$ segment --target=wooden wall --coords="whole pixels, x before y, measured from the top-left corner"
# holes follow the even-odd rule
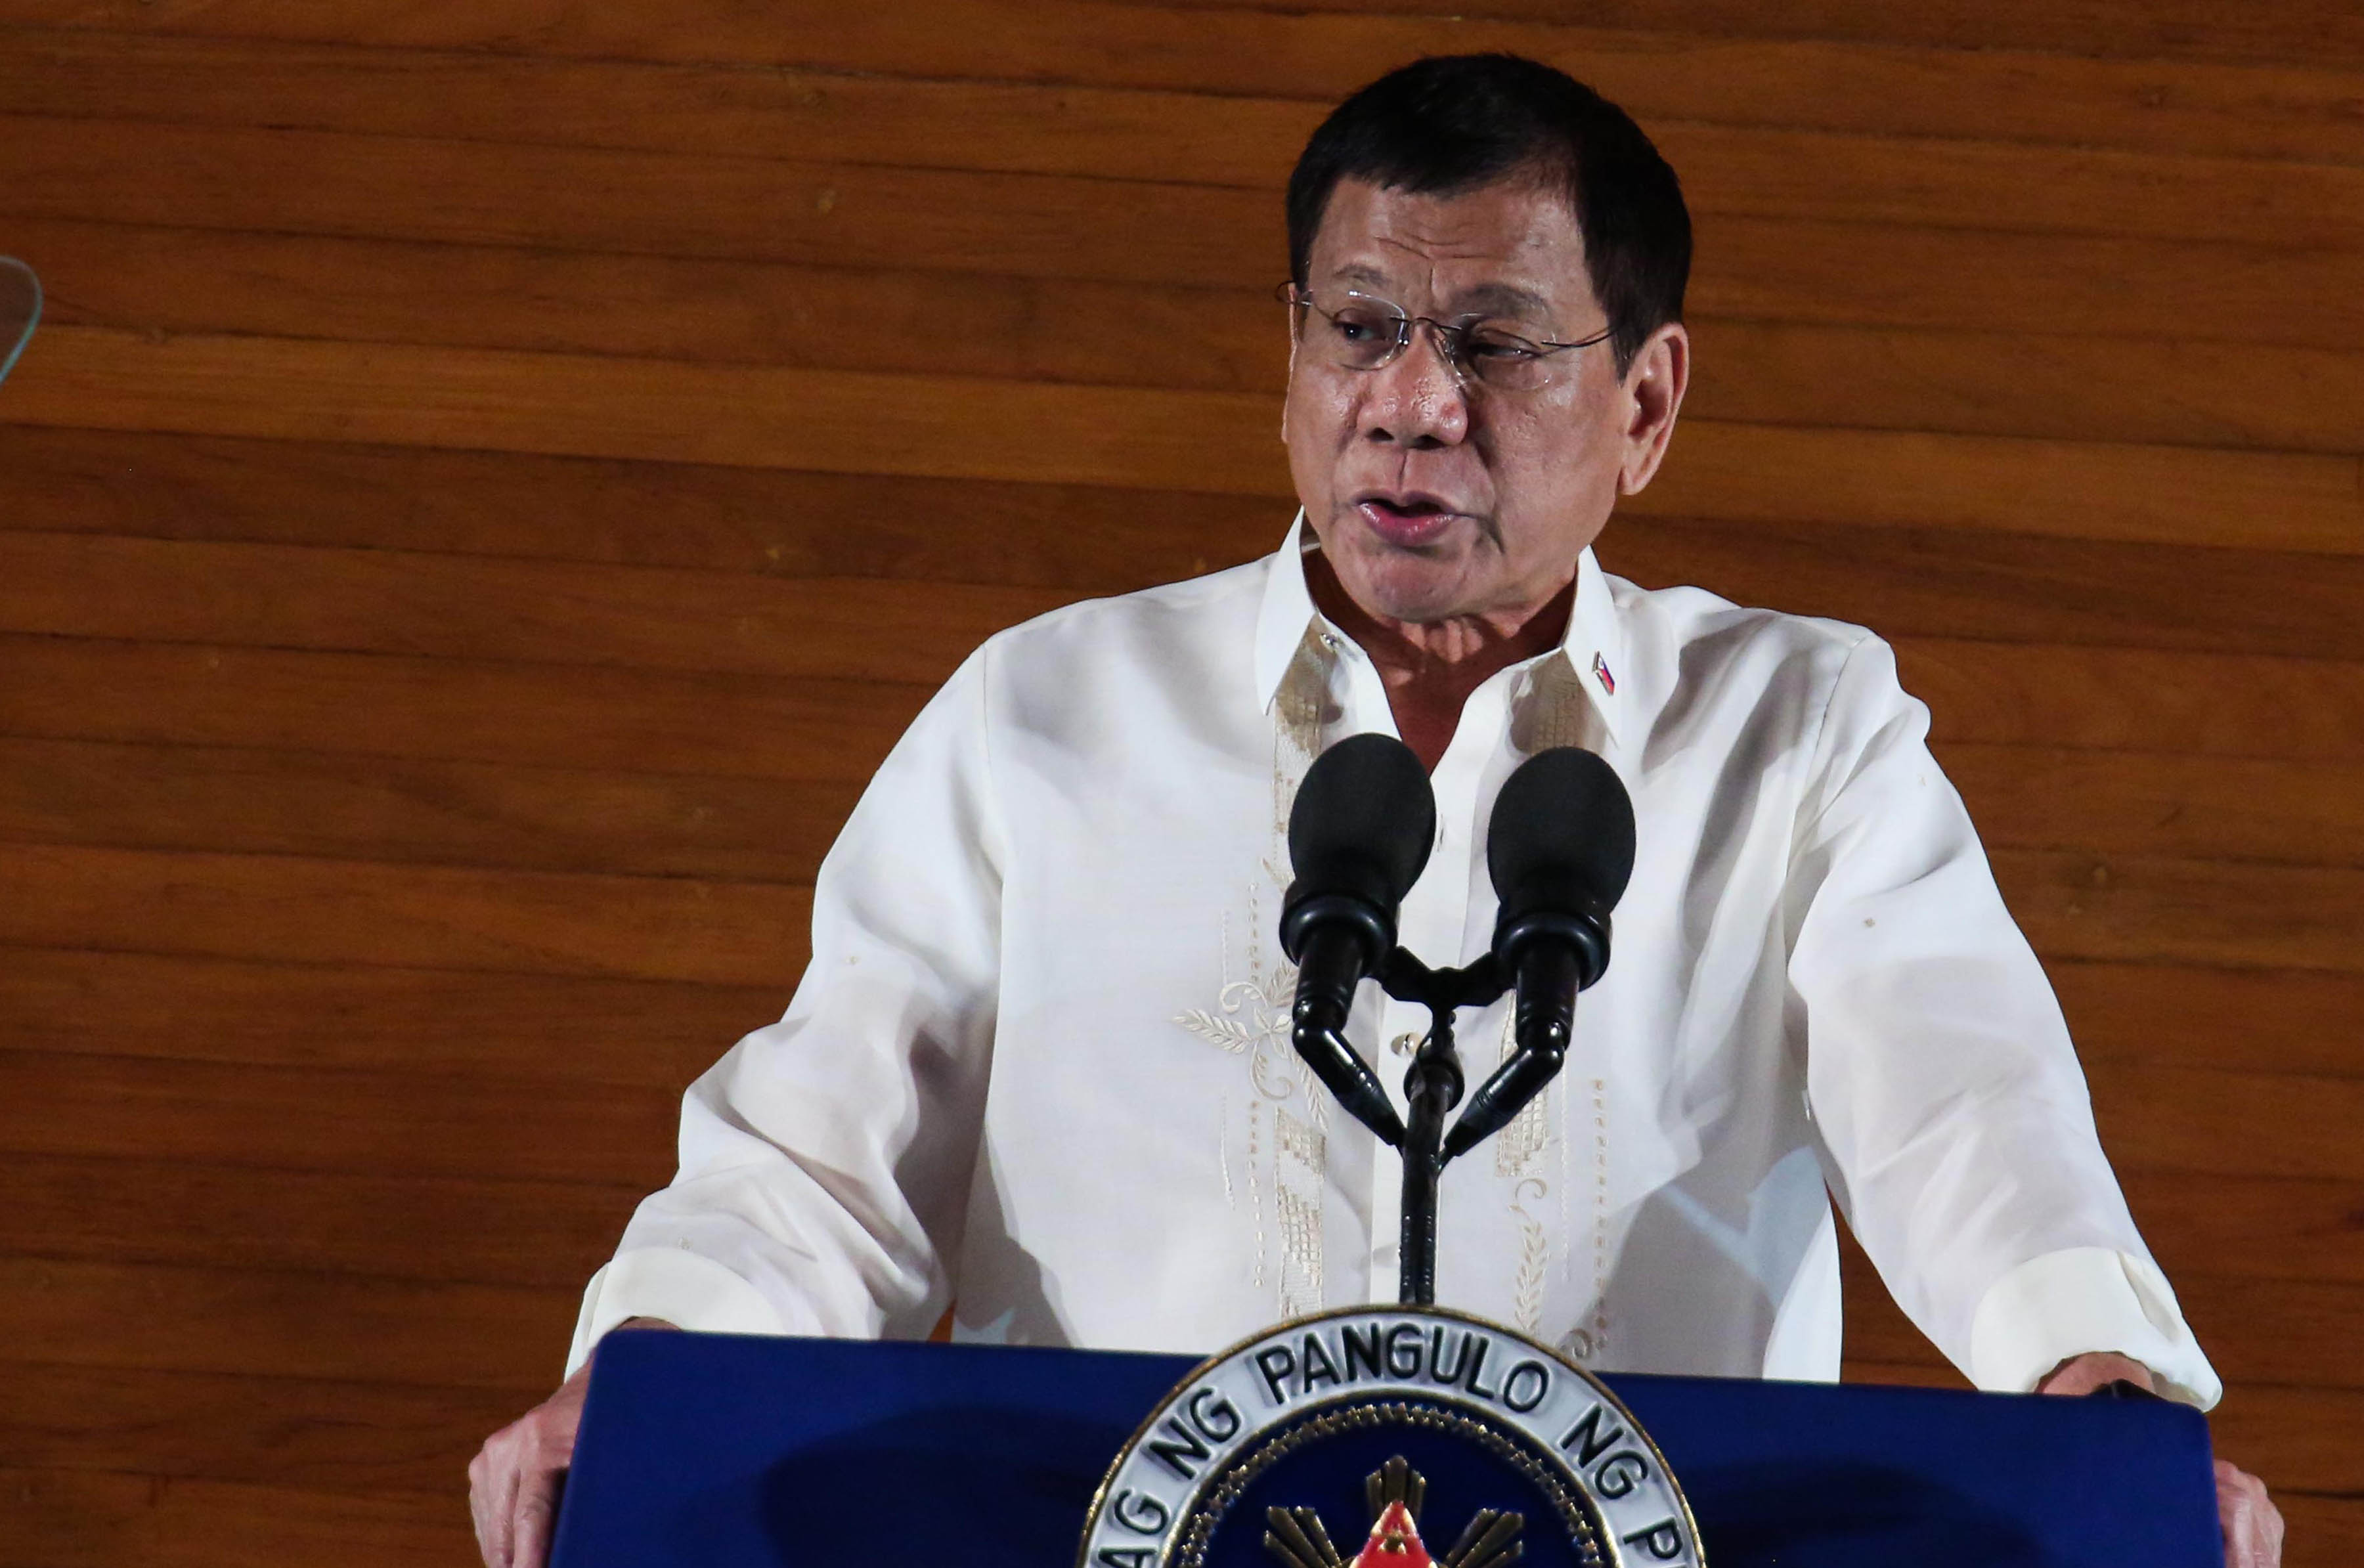
[[[1079,595],[1126,589],[1264,551],[1283,527],[1279,183],[1324,102],[1416,52],[1507,46],[1562,63],[1633,107],[1682,172],[1697,213],[1699,379],[1666,474],[1603,547],[1612,570],[1872,624],[1890,636],[2080,1032],[2103,1128],[2145,1225],[2229,1385],[2219,1443],[2278,1485],[2302,1565],[2364,1555],[2364,14],[2349,0],[1478,1],[1495,19],[1422,17],[1423,0],[1293,0],[1266,8],[1104,0],[0,0],[0,245],[40,269],[53,309],[0,404],[0,1565],[467,1562],[462,1468],[477,1441],[553,1381],[578,1296],[638,1193],[666,1176],[675,1094],[736,1033],[776,1013],[800,965],[808,876],[857,787],[926,693],[987,631]],[[1947,1376],[1855,1267],[1852,1370],[1875,1378]]]

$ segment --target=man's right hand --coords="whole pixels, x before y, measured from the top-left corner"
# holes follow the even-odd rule
[[[488,1439],[469,1466],[472,1513],[478,1542],[487,1568],[546,1568],[560,1486],[571,1461],[592,1368],[589,1359],[547,1399]],[[670,1328],[674,1326],[652,1318],[636,1318],[623,1327]]]

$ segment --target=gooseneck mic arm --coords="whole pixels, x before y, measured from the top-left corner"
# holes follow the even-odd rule
[[[1406,1131],[1373,1069],[1343,1037],[1355,990],[1366,974],[1373,973],[1394,945],[1392,923],[1364,900],[1340,895],[1314,895],[1287,906],[1282,930],[1283,948],[1299,964],[1299,984],[1292,1011],[1292,1046],[1348,1112],[1390,1146],[1401,1146]]]

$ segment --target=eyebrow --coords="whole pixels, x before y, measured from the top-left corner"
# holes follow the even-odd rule
[[[1529,310],[1541,314],[1549,314],[1549,302],[1534,291],[1513,284],[1497,282],[1477,285],[1455,296],[1455,302],[1464,306],[1464,312],[1493,310],[1519,311]],[[1382,291],[1391,290],[1395,285],[1381,271],[1367,265],[1354,263],[1337,269],[1333,275],[1337,281],[1367,285]]]

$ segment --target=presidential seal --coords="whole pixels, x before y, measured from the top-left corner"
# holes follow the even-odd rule
[[[1338,1310],[1278,1326],[1211,1359],[1185,1378],[1145,1421],[1115,1461],[1087,1518],[1077,1568],[1625,1568],[1703,1562],[1693,1519],[1664,1458],[1620,1401],[1591,1375],[1525,1336],[1473,1318],[1427,1307],[1375,1307]]]

